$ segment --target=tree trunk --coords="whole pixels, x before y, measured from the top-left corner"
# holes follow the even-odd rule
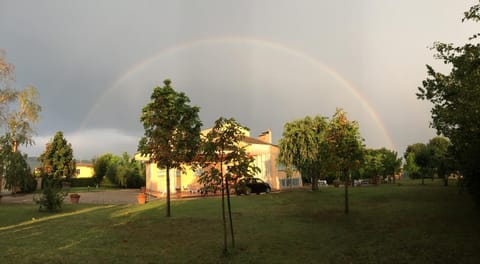
[[[315,191],[319,189],[318,184],[318,178],[317,176],[313,176],[311,177],[312,181],[312,191]]]
[[[169,217],[171,216],[170,199],[170,177],[169,172],[170,168],[168,165],[166,168],[166,186],[167,190],[166,205],[166,216]]]
[[[222,204],[222,219],[223,223],[224,239],[224,251],[223,249],[224,254],[227,254],[228,250],[227,249],[227,229],[226,224],[225,205],[225,185],[223,171],[223,159],[220,164],[221,178],[221,184]]]
[[[226,178],[225,187],[226,185],[227,201],[228,210],[230,229],[232,241],[232,248],[235,248],[235,240],[233,224],[231,208],[230,195],[229,185],[228,178]]]
[[[345,194],[345,214],[349,214],[349,209],[348,192],[348,185],[349,187],[348,180],[348,171],[344,171],[344,178]]]
[[[444,186],[447,187],[448,187],[448,175],[444,175],[443,179],[444,177]]]
[[[16,153],[18,149],[17,142],[14,138],[13,143],[13,152]]]

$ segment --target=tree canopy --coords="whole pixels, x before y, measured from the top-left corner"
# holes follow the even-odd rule
[[[317,181],[327,165],[325,131],[328,125],[327,118],[319,116],[312,117],[308,116],[307,117],[289,122],[284,125],[283,135],[279,142],[280,153],[279,156],[279,161],[287,166],[288,168],[293,166],[299,170],[305,182],[312,182],[312,190],[317,190],[318,186]]]
[[[45,151],[40,155],[39,160],[42,164],[42,175],[47,178],[54,181],[59,182],[65,177],[66,180],[69,180],[74,174],[76,170],[76,163],[73,155],[73,151],[72,146],[64,137],[62,131],[57,131],[53,138],[47,143]]]
[[[441,134],[450,139],[455,157],[459,163],[461,173],[464,175],[468,189],[473,195],[477,203],[480,204],[480,164],[477,159],[480,155],[480,106],[478,98],[480,97],[480,44],[472,42],[480,35],[477,33],[471,37],[467,43],[459,46],[447,43],[436,42],[432,49],[436,51],[435,57],[451,67],[450,73],[442,73],[437,71],[431,66],[427,64],[427,77],[422,83],[417,94],[419,99],[430,101],[433,105],[431,112],[432,120],[431,125]],[[463,21],[471,21],[478,22],[480,18],[480,4],[476,4],[464,13]]]

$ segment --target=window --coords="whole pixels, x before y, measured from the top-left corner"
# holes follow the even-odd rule
[[[292,179],[280,179],[280,183],[281,187],[300,186],[300,182],[299,178],[292,178],[294,179],[290,178]]]

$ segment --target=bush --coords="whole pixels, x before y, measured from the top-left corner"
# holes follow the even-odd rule
[[[31,174],[29,175],[23,179],[22,178],[21,187],[21,191],[25,193],[30,193],[35,191],[37,187],[37,181],[35,177],[34,178]]]
[[[64,199],[67,195],[67,193],[61,190],[59,186],[52,181],[47,180],[47,182],[44,186],[42,191],[42,195],[38,198],[34,196],[34,200],[39,206],[39,210],[41,211],[45,209],[50,212],[59,210],[63,204]]]
[[[139,175],[135,173],[134,173],[127,175],[127,180],[126,182],[127,188],[139,188],[143,186],[145,186],[146,182],[144,178],[143,178]]]
[[[118,186],[114,183],[112,183],[108,177],[104,177],[102,181],[101,181],[99,185],[102,187],[112,188],[116,188]]]
[[[93,178],[76,178],[70,179],[71,187],[92,187],[96,186],[96,179],[92,177]]]

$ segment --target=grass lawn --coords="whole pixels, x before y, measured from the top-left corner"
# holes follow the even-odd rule
[[[226,258],[222,253],[223,242],[222,235],[220,198],[216,197],[172,201],[172,218],[165,218],[165,201],[157,201],[142,205],[101,206],[81,204],[77,205],[65,204],[61,212],[55,214],[38,212],[35,205],[14,205],[0,204],[0,263],[480,263],[480,214],[466,194],[459,195],[456,186],[444,187],[438,181],[421,186],[418,181],[402,181],[401,184],[362,187],[350,189],[350,215],[346,216],[343,211],[343,188],[322,188],[319,192],[297,191],[236,197],[232,197],[232,202],[237,245]]]

